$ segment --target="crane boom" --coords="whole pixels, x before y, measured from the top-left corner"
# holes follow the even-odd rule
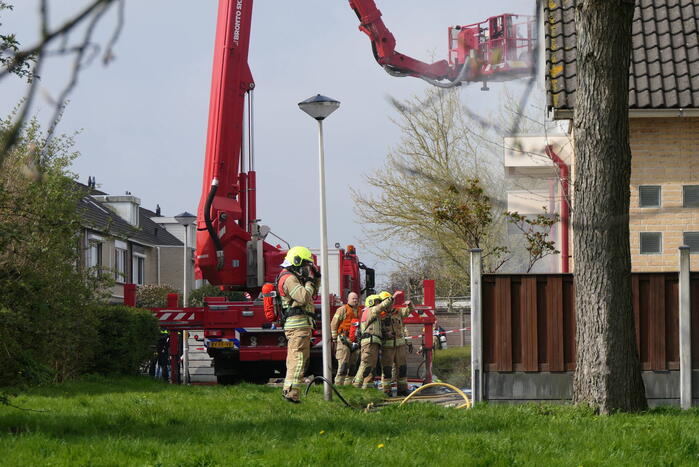
[[[248,164],[245,168],[245,103],[248,96],[248,109],[251,113],[251,94],[255,85],[248,62],[253,0],[219,0],[204,173],[198,215],[197,243],[195,261],[197,273],[213,284],[250,291],[275,278],[283,255],[282,250],[263,241],[270,229],[256,224],[256,177],[252,152],[248,146]],[[349,4],[359,19],[359,29],[370,38],[375,59],[390,75],[418,77],[440,87],[459,86],[463,81],[482,80],[509,80],[530,73],[533,45],[532,20],[517,23],[516,15],[504,14],[467,26],[456,26],[449,29],[449,59],[426,63],[395,51],[396,39],[384,23],[374,0],[349,0]]]
[[[391,73],[398,73],[418,77],[425,77],[435,80],[456,79],[459,73],[455,68],[451,67],[445,59],[432,63],[426,63],[395,51],[396,43],[395,37],[386,26],[382,19],[382,14],[373,0],[349,0],[350,7],[354,10],[360,22],[359,29],[370,38],[375,59],[382,66]]]
[[[253,0],[220,0],[216,33],[204,172],[198,218],[197,246],[195,260],[197,272],[211,283],[241,289],[252,289],[273,278],[282,252],[265,242],[256,221],[256,177],[251,153],[247,169],[245,165],[245,103],[255,86],[248,62]],[[276,267],[265,268],[265,262]]]

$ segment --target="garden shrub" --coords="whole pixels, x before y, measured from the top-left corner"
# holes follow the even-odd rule
[[[240,301],[245,300],[243,292],[237,291],[221,290],[218,286],[207,284],[198,289],[191,291],[189,298],[190,306],[199,307],[204,305],[204,298],[209,297],[225,297],[231,301]]]
[[[104,374],[136,374],[145,362],[152,358],[155,344],[160,332],[157,319],[150,311],[138,308],[113,305],[96,305],[93,310],[98,321],[97,330],[98,343],[96,347],[93,368],[94,372]]]
[[[167,306],[167,295],[173,293],[179,293],[179,291],[170,285],[164,284],[160,285],[152,284],[147,284],[138,287],[137,294],[136,303],[138,307],[147,308],[163,308]],[[178,306],[181,305],[181,295],[178,299]]]

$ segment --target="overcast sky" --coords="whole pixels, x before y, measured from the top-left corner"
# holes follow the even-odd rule
[[[326,121],[326,182],[328,190],[328,245],[359,243],[362,226],[353,211],[348,186],[365,190],[364,176],[382,166],[387,151],[398,142],[399,133],[390,120],[392,114],[388,96],[400,99],[422,94],[429,85],[419,79],[390,77],[374,62],[368,38],[357,29],[358,21],[346,0],[257,0],[254,9],[249,63],[256,83],[255,100],[256,168],[258,172],[258,216],[278,234],[292,243],[318,247],[319,239],[316,123],[296,107],[298,102],[318,92],[342,101],[341,108]],[[85,184],[89,175],[96,177],[98,187],[109,193],[120,194],[127,190],[142,199],[142,206],[153,210],[159,203],[165,216],[186,210],[196,214],[201,187],[217,3],[213,0],[126,0],[126,24],[115,50],[117,59],[106,68],[97,62],[83,72],[58,130],[63,133],[80,132],[76,145],[81,154],[73,169]],[[385,22],[397,39],[399,51],[419,59],[446,58],[448,26],[473,23],[501,13],[533,14],[533,0],[502,0],[487,2],[444,0],[376,0]],[[23,45],[32,43],[37,31],[37,0],[15,0],[15,11],[2,13],[2,32],[16,32]],[[71,67],[67,59],[53,59],[42,73],[42,93],[33,111],[44,121],[54,112],[46,96],[57,97]],[[497,107],[499,84],[491,84],[491,92],[483,93],[477,83],[462,91],[463,100],[486,115]],[[17,79],[0,83],[0,113],[7,115],[22,95],[24,83]],[[51,1],[54,26],[89,2],[85,0]],[[284,208],[293,199],[309,211],[306,219]],[[107,18],[98,31],[102,38],[110,36],[115,19]],[[389,268],[358,249],[364,263]]]

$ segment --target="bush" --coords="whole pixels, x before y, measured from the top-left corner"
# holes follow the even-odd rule
[[[190,306],[196,307],[200,307],[204,305],[204,298],[209,297],[225,297],[230,301],[241,301],[245,300],[243,292],[236,291],[222,290],[217,286],[209,284],[207,284],[193,291],[192,291],[189,297]]]
[[[137,297],[136,301],[138,307],[147,308],[163,308],[167,306],[167,296],[171,293],[179,293],[179,291],[169,285],[164,284],[162,285],[150,284],[139,286],[137,290]],[[180,295],[178,299],[178,306],[181,305],[182,296]]]
[[[160,333],[157,319],[150,311],[132,307],[108,305],[99,305],[94,308],[94,312],[98,321],[97,332],[98,343],[95,352],[93,371],[102,374],[136,374],[144,363],[152,358],[155,345]]]
[[[23,345],[22,336],[24,332],[22,318],[19,314],[7,309],[0,309],[0,387],[13,386],[39,385],[53,381],[54,375],[51,368],[34,357],[32,350],[27,346]]]
[[[453,347],[443,350],[438,350],[434,351],[433,368],[434,373],[438,375],[441,380],[461,388],[470,386],[470,377],[471,349],[468,345],[463,347]]]

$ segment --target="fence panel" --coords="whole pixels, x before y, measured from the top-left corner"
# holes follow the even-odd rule
[[[574,283],[572,274],[537,274],[527,275],[505,274],[483,275],[483,357],[486,371],[510,372],[515,371],[534,372],[539,371],[562,372],[575,370],[575,332]],[[643,369],[658,371],[679,369],[679,332],[678,273],[634,273],[631,278],[632,304],[635,321],[636,343]],[[693,368],[699,368],[699,274],[691,274]]]

